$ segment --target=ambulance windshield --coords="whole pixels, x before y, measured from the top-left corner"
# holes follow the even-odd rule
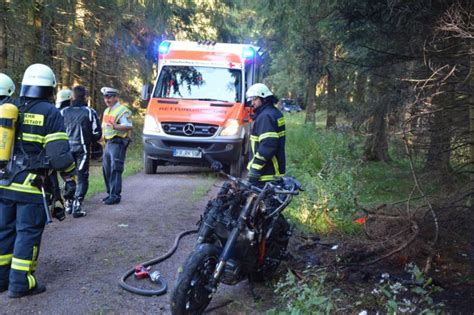
[[[240,69],[232,69],[194,66],[164,66],[160,74],[153,97],[162,98],[187,99],[209,101],[236,102],[241,102],[241,94],[242,90],[241,83],[241,78],[242,74]]]

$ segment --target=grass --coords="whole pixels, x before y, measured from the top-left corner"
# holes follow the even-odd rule
[[[207,194],[215,182],[218,175],[217,174],[209,173],[210,174],[203,173],[203,176],[205,176],[205,181],[201,184],[195,188],[195,189],[192,193],[190,198],[192,203],[194,203],[204,198]]]
[[[392,203],[408,198],[413,188],[413,180],[408,162],[399,146],[390,148],[390,155],[393,161],[389,163],[377,162],[366,162],[362,160],[364,139],[350,134],[324,128],[326,119],[324,113],[318,111],[316,125],[304,124],[304,113],[286,114],[287,130],[287,172],[301,181],[306,191],[297,198],[290,206],[287,213],[302,229],[325,234],[333,232],[341,232],[347,234],[351,234],[360,232],[360,227],[352,223],[358,214],[358,204],[367,207],[374,207],[383,203]],[[428,193],[436,191],[437,187],[430,184],[425,187]],[[411,197],[417,198],[418,192]]]

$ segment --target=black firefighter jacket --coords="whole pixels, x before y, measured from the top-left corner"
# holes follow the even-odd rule
[[[64,122],[72,152],[81,153],[87,153],[90,151],[90,147],[93,142],[97,142],[102,136],[102,128],[96,111],[88,106],[84,103],[77,103],[73,102],[72,105],[60,110],[64,118]]]
[[[45,176],[49,170],[56,170],[61,172],[61,174],[66,176],[75,172],[75,163],[70,150],[68,139],[65,129],[63,119],[58,109],[52,104],[45,99],[30,99],[26,98],[19,102],[20,119],[18,120],[23,122],[17,124],[16,136],[13,154],[14,165],[11,169],[13,180],[10,185],[0,185],[0,198],[29,203],[43,203],[42,193],[39,187],[40,177]]]
[[[254,112],[254,122],[252,128],[250,139],[252,157],[248,165],[249,172],[249,176],[258,176],[260,181],[270,181],[278,177],[285,175],[286,166],[285,149],[285,120],[282,113],[273,105],[268,104],[258,107]]]

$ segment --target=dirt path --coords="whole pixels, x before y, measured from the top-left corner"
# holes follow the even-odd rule
[[[118,280],[124,272],[138,263],[151,259],[166,252],[179,232],[193,228],[208,199],[204,192],[216,180],[194,169],[179,169],[165,168],[167,172],[152,176],[141,173],[128,178],[124,183],[122,201],[119,205],[108,206],[100,203],[105,194],[100,194],[87,201],[84,206],[89,212],[85,218],[75,219],[68,217],[64,222],[56,222],[46,227],[43,237],[42,246],[36,275],[39,280],[47,286],[47,292],[41,295],[13,300],[8,298],[5,293],[0,294],[0,313],[93,314],[169,314],[168,294],[161,297],[143,297],[126,292],[118,286]],[[218,305],[232,298],[238,301],[218,310],[220,314],[234,314],[238,311],[245,312],[255,311],[255,305],[248,291],[246,282],[231,288],[222,287],[219,294],[214,298],[212,306]],[[178,252],[169,260],[161,264],[158,268],[166,277],[171,290],[175,280],[177,267],[183,263],[192,246],[193,235],[183,242]],[[140,284],[147,284],[147,280],[142,280]]]

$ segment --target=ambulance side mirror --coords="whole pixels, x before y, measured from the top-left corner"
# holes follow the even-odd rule
[[[142,86],[141,95],[141,106],[142,108],[146,108],[150,99],[151,89],[151,85],[149,84],[145,84]]]

